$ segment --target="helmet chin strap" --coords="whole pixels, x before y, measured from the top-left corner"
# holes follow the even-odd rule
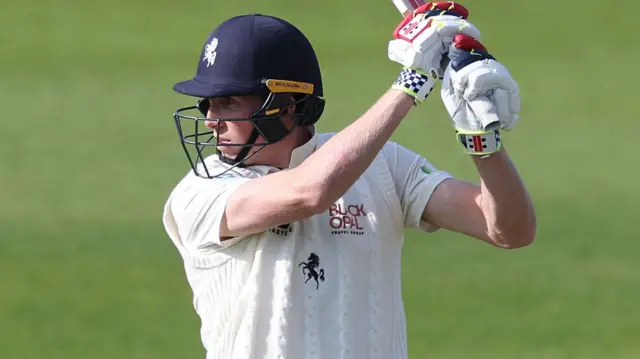
[[[246,157],[253,146],[259,135],[258,129],[254,128],[250,137],[246,144],[247,146],[242,148],[240,152],[234,159],[226,157],[217,147],[216,152],[220,160],[225,163],[230,165],[234,165],[238,167],[246,167],[246,165],[242,162]]]
[[[226,157],[217,148],[216,151],[220,160],[225,163],[239,167],[246,167],[246,164],[243,163],[250,151],[255,145],[258,136],[262,135],[267,143],[274,143],[279,141],[291,133],[292,130],[299,125],[299,117],[291,130],[289,130],[282,121],[280,116],[284,113],[283,109],[290,108],[292,106],[290,94],[275,94],[271,93],[267,98],[263,107],[248,118],[252,121],[254,127],[251,135],[246,145],[234,159]],[[276,118],[263,116],[268,111],[277,109],[279,113]]]

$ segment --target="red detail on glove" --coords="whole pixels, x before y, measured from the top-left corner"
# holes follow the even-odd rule
[[[404,30],[403,36],[404,35],[406,35],[414,29],[418,27],[418,23],[414,23],[413,25]]]
[[[397,39],[401,39],[408,42],[412,43],[415,38],[423,32],[430,28],[432,24],[432,20],[428,18],[428,21],[424,28],[410,38],[407,36],[411,30],[415,29],[418,25],[418,23],[414,24],[410,27],[401,32],[405,25],[410,22],[414,18],[411,16],[407,16],[398,26],[393,33],[393,37]]]
[[[423,5],[419,7],[415,10],[409,13],[402,21],[394,30],[392,34],[394,38],[401,38],[399,31],[418,14],[426,13],[432,10],[437,9],[445,11],[446,10],[452,11],[459,15],[466,20],[470,12],[463,6],[457,3],[450,1],[447,2],[430,2]],[[420,0],[411,0],[412,5],[414,1],[422,1]],[[427,29],[430,25],[430,22],[427,27]]]
[[[410,12],[394,30],[392,34],[393,37],[398,39],[401,38],[400,31],[404,26],[412,20],[414,16],[413,11],[411,14]]]
[[[415,13],[426,13],[433,10],[437,10],[450,11],[454,12],[466,20],[468,18],[469,12],[465,7],[458,3],[451,1],[447,1],[443,2],[429,2],[419,7],[415,11]]]
[[[487,51],[485,47],[477,40],[469,35],[463,34],[458,34],[453,38],[453,43],[456,48],[467,51],[478,50]]]
[[[472,136],[473,140],[474,147],[474,151],[478,152],[482,152],[483,148],[482,143],[482,137],[480,136]]]

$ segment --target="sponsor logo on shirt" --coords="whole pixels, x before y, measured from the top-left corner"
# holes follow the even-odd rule
[[[284,224],[274,228],[270,229],[269,231],[277,235],[284,236],[288,236],[288,234],[292,232],[292,225],[290,224]]]
[[[329,225],[332,229],[331,233],[334,235],[350,234],[355,235],[365,235],[365,225],[367,213],[366,212],[363,204],[343,204],[335,203],[329,209]]]

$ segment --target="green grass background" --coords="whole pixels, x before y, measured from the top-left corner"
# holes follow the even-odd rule
[[[3,0],[0,12],[0,189],[0,359],[58,358],[202,358],[198,320],[191,306],[191,294],[178,256],[161,226],[161,210],[170,190],[188,168],[171,117],[173,109],[193,102],[172,92],[172,83],[192,76],[204,39],[221,20],[241,13],[262,12],[286,18],[304,31],[315,45],[324,73],[327,107],[318,129],[336,132],[363,113],[393,82],[400,68],[386,59],[386,43],[400,18],[391,2],[248,0],[242,2],[142,0],[79,1]],[[516,131],[504,135],[506,144],[535,200],[539,223],[537,242],[521,251],[502,251],[444,230],[428,237],[409,231],[404,256],[404,284],[411,358],[640,358],[640,234],[635,223],[639,220],[638,97],[640,42],[634,32],[639,2],[470,0],[465,2],[489,49],[507,65],[521,86],[523,116]],[[458,148],[438,95],[409,115],[393,139],[426,156],[436,165],[463,179],[478,180],[471,162]]]

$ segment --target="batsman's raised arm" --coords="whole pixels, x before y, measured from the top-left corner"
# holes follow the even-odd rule
[[[433,193],[423,213],[423,220],[434,224],[439,227],[467,235],[484,241],[500,248],[511,249],[523,247],[532,243],[535,237],[536,227],[536,219],[532,202],[522,181],[503,147],[500,151],[486,158],[474,157],[473,161],[477,167],[480,175],[480,185],[453,179],[444,180]]]
[[[468,235],[502,248],[517,248],[529,245],[534,240],[536,231],[536,219],[533,204],[521,178],[502,144],[501,131],[513,129],[518,119],[520,102],[518,86],[504,66],[496,60],[476,39],[463,35],[455,36],[449,52],[451,62],[445,73],[441,94],[458,134],[458,138],[464,150],[471,154],[480,176],[480,186],[452,179],[445,180],[434,192],[423,214],[423,219],[441,227]]]
[[[435,189],[425,186],[430,195],[421,217],[423,222],[471,236],[503,248],[517,248],[530,244],[535,236],[536,220],[531,200],[523,183],[502,145],[499,131],[512,129],[517,122],[520,103],[518,86],[505,67],[494,58],[479,41],[480,31],[468,21],[468,11],[462,5],[450,2],[440,2],[423,5],[407,16],[394,33],[394,38],[389,45],[389,58],[403,65],[413,72],[430,73],[443,79],[441,93],[443,101],[452,119],[460,144],[471,155],[480,175],[480,184],[476,185],[451,178],[444,180]],[[449,63],[445,65],[438,57],[431,57],[422,50],[431,46],[434,32],[439,38],[450,39],[441,42],[448,47],[441,48],[441,53],[446,53]]]
[[[414,105],[414,98],[397,89],[390,89],[362,116],[330,139],[297,167],[251,180],[238,188],[229,198],[220,230],[222,236],[229,237],[239,236],[259,232],[284,223],[291,223],[324,211],[358,179],[370,164],[405,116]]]

